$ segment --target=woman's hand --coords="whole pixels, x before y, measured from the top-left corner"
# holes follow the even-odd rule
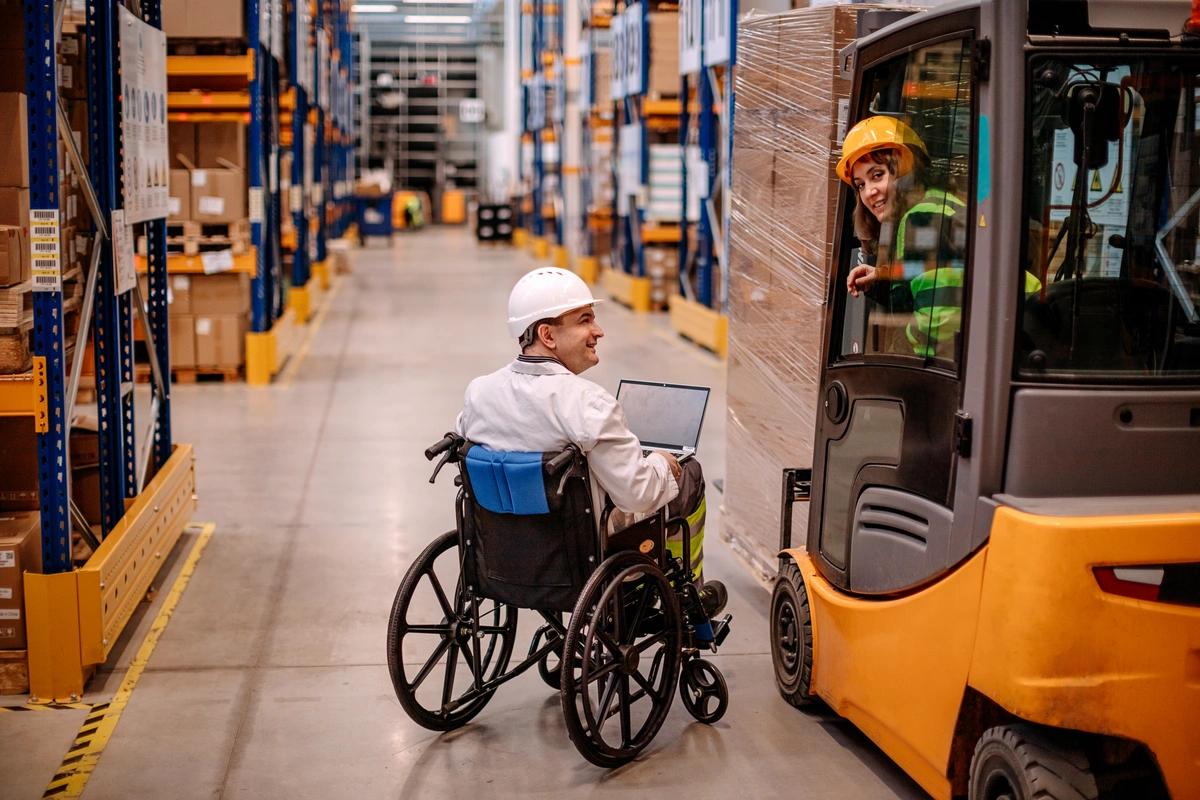
[[[865,291],[874,283],[877,277],[877,271],[875,267],[868,265],[858,265],[852,269],[848,276],[847,283],[847,290],[852,297],[857,297],[860,291]]]

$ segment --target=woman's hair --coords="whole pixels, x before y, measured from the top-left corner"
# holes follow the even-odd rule
[[[855,205],[852,218],[855,236],[859,241],[864,254],[870,256],[874,255],[877,249],[881,226],[879,221],[863,202],[858,188],[852,185],[855,197]],[[895,180],[898,172],[898,157],[892,149],[870,151],[862,158],[869,158],[872,162],[885,166],[892,178],[889,192],[896,192]]]

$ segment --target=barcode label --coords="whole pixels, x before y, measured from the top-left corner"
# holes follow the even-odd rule
[[[59,291],[59,276],[57,275],[33,275],[32,282],[34,291]]]
[[[33,268],[38,269],[57,269],[59,262],[57,258],[35,258],[32,263]]]
[[[34,292],[60,292],[62,284],[61,278],[59,209],[30,209],[31,229],[30,246],[32,286]]]
[[[57,236],[58,230],[57,226],[41,225],[36,225],[32,227],[32,236],[37,237],[47,236],[45,237]]]
[[[55,253],[58,249],[57,244],[53,242],[35,242],[32,248],[34,252],[43,253]]]

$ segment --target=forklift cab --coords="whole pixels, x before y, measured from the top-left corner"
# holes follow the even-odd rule
[[[812,471],[786,470],[780,570],[772,606],[772,643],[780,691],[794,705],[820,697],[857,724],[934,796],[1026,797],[1017,746],[996,731],[1048,748],[1050,762],[1089,764],[1091,790],[1061,797],[1104,797],[1105,775],[1139,773],[1149,786],[1175,797],[1200,796],[1200,747],[1186,725],[1200,718],[1200,41],[1188,32],[1189,2],[1118,3],[1107,0],[995,0],[936,6],[860,40],[843,60],[854,68],[849,125],[876,115],[900,120],[912,131],[913,170],[892,177],[889,213],[868,226],[852,185],[842,187],[830,281]],[[810,499],[806,547],[793,546],[790,505]],[[847,291],[847,276],[860,263],[874,267],[874,282],[856,296]],[[1013,761],[994,757],[1009,741]]]

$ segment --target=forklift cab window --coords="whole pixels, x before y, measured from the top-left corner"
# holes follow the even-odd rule
[[[844,248],[839,294],[855,276],[865,275],[860,292],[847,294],[838,354],[845,360],[869,360],[878,356],[919,359],[921,363],[955,369],[961,354],[960,334],[966,282],[972,110],[969,41],[955,38],[916,49],[871,68],[864,77],[858,120],[883,116],[893,128],[907,153],[891,150],[877,151],[851,165],[851,220],[857,247]]]
[[[1019,378],[1061,381],[1086,380],[1114,381],[1183,378],[1200,374],[1200,58],[1149,55],[1117,60],[1085,60],[1041,56],[1031,59],[1025,257],[1021,296],[1021,319],[1015,363]]]

